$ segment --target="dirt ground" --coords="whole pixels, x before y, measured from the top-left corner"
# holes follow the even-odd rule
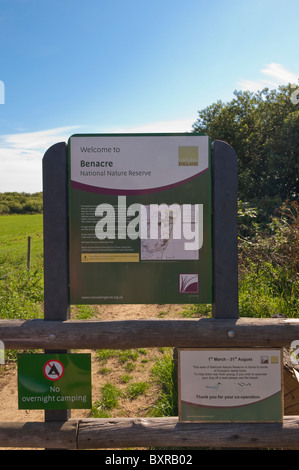
[[[15,364],[8,364],[1,367],[0,374],[0,422],[21,422],[44,421],[44,410],[18,410],[18,403],[17,368]],[[103,305],[98,307],[98,320],[119,320],[159,318],[183,318],[180,314],[185,307],[181,305]],[[123,388],[126,386],[120,382],[120,378],[124,373],[124,369],[117,361],[117,359],[110,359],[105,366],[110,369],[109,376],[99,372],[103,366],[96,357],[96,351],[83,351],[90,352],[92,359],[92,403],[96,402],[101,397],[101,387],[108,381],[115,384],[118,388]],[[124,400],[121,409],[113,410],[114,416],[130,417],[144,416],[151,405],[153,405],[157,397],[156,391],[151,388],[150,391],[145,393],[136,400]],[[145,358],[140,360],[133,371],[131,373],[133,382],[144,381],[150,380],[150,371],[155,361],[161,353],[157,348],[147,349]],[[71,417],[75,418],[79,417],[84,418],[90,416],[90,410],[79,410],[71,410]]]

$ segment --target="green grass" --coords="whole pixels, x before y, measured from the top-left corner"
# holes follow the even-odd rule
[[[100,418],[109,417],[112,409],[117,407],[119,403],[119,398],[122,394],[121,390],[117,388],[114,384],[108,382],[102,387],[101,394],[101,399],[95,402],[92,407],[91,412],[91,417],[96,418]]]
[[[149,410],[148,415],[153,417],[170,416],[176,416],[178,412],[177,406],[178,402],[176,372],[176,361],[174,361],[172,349],[168,349],[164,354],[163,357],[156,361],[156,362],[152,369],[152,376],[154,381],[161,387],[161,391],[155,405]]]
[[[212,311],[212,305],[210,304],[190,304],[184,306],[182,312],[181,311],[181,316],[185,318],[190,318],[202,316],[210,316]]]
[[[119,363],[121,364],[125,364],[129,362],[130,361],[136,361],[139,356],[140,353],[144,355],[144,352],[139,352],[139,350],[125,349],[125,350],[103,349],[105,350],[98,350],[97,353],[97,357],[100,361],[105,362],[109,359],[115,357],[117,357]]]
[[[43,254],[43,214],[36,214],[34,215],[7,215],[0,216],[0,264],[12,260],[22,262],[27,260],[27,253],[28,237],[31,236],[31,259],[33,264],[41,258]]]
[[[277,314],[282,314],[288,317],[297,317],[299,309],[299,279],[292,277],[290,271],[279,265],[275,266],[269,262],[263,261],[258,265],[250,263],[239,284],[239,304],[240,316],[249,317],[270,317]]]
[[[43,219],[41,214],[35,215],[20,215],[0,216],[0,318],[6,318],[11,319],[20,318],[24,319],[41,317],[43,313],[42,307],[43,303],[43,236],[42,223]],[[30,270],[27,269],[27,240],[29,235],[31,238],[31,261]]]
[[[120,364],[124,364],[129,362],[130,361],[136,361],[139,356],[139,352],[138,351],[129,349],[130,350],[123,350],[119,351],[118,356],[118,360]]]
[[[125,397],[131,399],[131,400],[135,399],[141,395],[142,395],[148,390],[149,386],[150,385],[146,382],[142,381],[140,382],[135,382],[130,384],[127,388],[125,392]]]
[[[125,384],[126,383],[130,382],[132,380],[132,376],[129,375],[131,374],[124,374],[121,378],[121,382]]]
[[[130,383],[124,391],[123,391],[111,382],[107,382],[101,389],[101,398],[94,403],[91,410],[91,417],[96,418],[110,417],[112,410],[120,406],[120,400],[123,399],[135,400],[136,399],[147,391],[149,387],[149,384],[143,381],[139,382]],[[122,383],[126,383],[128,381],[128,377],[124,382]]]
[[[92,319],[95,315],[96,311],[96,306],[86,305],[75,305],[77,306],[72,306],[72,313],[77,316],[76,317],[77,319],[82,320]]]
[[[101,350],[97,350],[97,351],[96,355],[98,360],[104,363],[106,363],[108,359],[115,357],[117,355],[117,351],[112,349],[105,349]]]
[[[150,362],[155,365],[153,370],[164,368],[160,361],[161,355],[166,355],[165,359],[165,371],[169,365],[173,369],[171,348],[157,348],[155,353],[149,360],[148,356],[150,351],[144,348],[139,348],[135,349],[129,349],[121,350],[105,349],[97,351],[97,358],[101,366],[100,373],[104,376],[106,374],[108,379],[101,391],[101,398],[95,404],[91,413],[91,417],[111,417],[114,408],[118,408],[118,412],[122,413],[126,408],[126,400],[136,400],[144,394],[151,393],[151,389],[154,388],[156,397],[157,388],[163,388],[163,392],[167,392],[163,383],[164,378],[159,378],[159,373],[150,374],[150,367],[144,371],[144,376],[145,380],[138,380],[135,374],[136,370],[138,375],[145,366],[144,361]],[[118,377],[114,377],[113,382],[120,385],[121,389],[111,386],[111,374],[115,369],[116,365],[118,369]],[[107,405],[107,399],[109,399],[109,405]],[[169,390],[172,388],[169,384]]]
[[[43,299],[43,276],[40,270],[29,271],[25,268],[21,268],[19,267],[13,271],[13,275],[6,275],[0,279],[0,318],[5,319],[24,319],[41,317],[43,313],[42,307]]]

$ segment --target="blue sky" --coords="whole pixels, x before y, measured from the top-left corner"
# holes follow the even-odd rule
[[[0,192],[13,191],[37,192],[42,190],[41,162],[44,152],[54,143],[67,140],[72,133],[141,132],[184,132],[192,130],[198,111],[219,100],[228,101],[232,99],[234,90],[257,90],[265,87],[276,88],[281,84],[298,83],[299,72],[298,25],[299,0],[213,0],[209,2],[200,0],[105,0],[0,0]]]

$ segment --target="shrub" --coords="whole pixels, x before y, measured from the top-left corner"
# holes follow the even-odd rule
[[[257,232],[253,239],[240,239],[239,250],[239,270],[240,316],[271,316],[278,313],[291,317],[297,316],[299,302],[299,205],[296,201],[292,202],[287,201],[276,212],[267,231]]]

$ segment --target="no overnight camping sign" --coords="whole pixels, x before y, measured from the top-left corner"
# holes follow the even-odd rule
[[[106,135],[72,135],[68,141],[69,161],[69,225],[70,247],[70,300],[72,304],[177,303],[212,303],[211,188],[211,146],[209,137],[197,134],[156,134],[150,135],[112,134]]]

